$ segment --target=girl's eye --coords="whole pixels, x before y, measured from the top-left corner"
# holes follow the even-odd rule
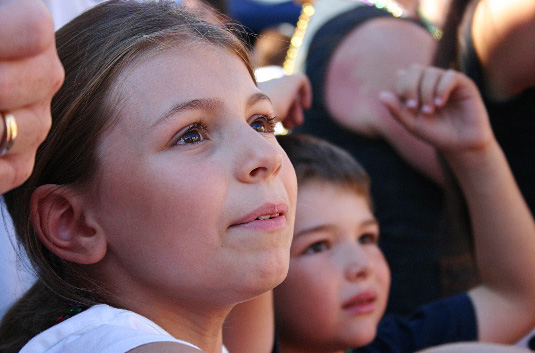
[[[303,254],[312,254],[319,253],[325,251],[329,249],[329,246],[327,242],[325,241],[320,241],[311,245],[304,250]]]
[[[377,236],[371,233],[367,233],[369,234],[364,234],[359,237],[358,240],[359,244],[376,244],[377,242]]]
[[[275,130],[276,121],[275,123],[275,117],[271,117],[264,115],[260,115],[255,118],[250,125],[254,130],[260,133],[273,133]]]
[[[181,135],[179,137],[176,143],[178,145],[182,145],[193,144],[201,142],[205,140],[206,133],[206,129],[201,123],[196,123],[189,126],[185,132]]]

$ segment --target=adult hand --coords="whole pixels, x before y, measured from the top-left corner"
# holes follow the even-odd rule
[[[33,168],[36,150],[48,133],[51,123],[50,105],[52,98],[63,82],[64,72],[56,52],[53,21],[46,7],[41,1],[29,0],[0,0],[0,37],[2,41],[0,48],[0,111],[3,115],[12,114],[15,118],[18,129],[18,134],[12,147],[4,156],[0,157],[0,194],[22,184],[29,176]],[[0,117],[0,138],[5,132],[3,121]]]
[[[312,103],[312,91],[310,82],[306,75],[299,73],[266,81],[259,83],[259,89],[269,96],[274,107],[275,113],[280,119],[286,129],[292,129],[293,127],[301,125],[304,121],[304,110],[309,109]]]

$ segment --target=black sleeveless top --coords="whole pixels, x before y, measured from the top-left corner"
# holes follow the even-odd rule
[[[474,80],[480,91],[488,112],[493,131],[506,156],[519,187],[530,208],[531,213],[535,215],[535,86],[506,101],[500,102],[493,100],[488,93],[482,67],[474,48],[471,34],[471,26],[467,25],[463,34],[464,38],[464,50],[461,59],[461,65],[465,73]]]
[[[440,297],[439,241],[437,229],[443,210],[443,195],[441,189],[402,159],[402,158],[385,140],[368,138],[354,133],[337,124],[329,114],[324,99],[325,76],[332,56],[337,47],[349,32],[366,21],[380,17],[393,17],[389,12],[370,6],[363,5],[335,17],[321,27],[313,37],[306,60],[306,73],[311,81],[313,89],[313,107],[306,112],[304,125],[295,129],[296,132],[312,134],[328,140],[348,150],[367,170],[371,178],[371,186],[376,216],[380,224],[381,235],[380,245],[392,270],[392,288],[390,294],[388,311],[407,314],[423,304]]]

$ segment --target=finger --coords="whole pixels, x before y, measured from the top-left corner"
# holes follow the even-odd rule
[[[293,117],[292,122],[293,120],[293,127],[299,126],[303,124],[304,122],[304,115],[303,106],[302,102],[297,101],[292,105],[291,109]]]
[[[0,62],[0,110],[15,110],[25,106],[31,105],[42,100],[50,100],[62,84],[64,77],[64,71],[54,46],[52,46],[41,54],[33,57],[5,62]]]
[[[460,81],[459,81],[461,77],[459,73],[453,70],[447,70],[442,76],[437,84],[434,101],[435,106],[440,107],[444,106],[449,99],[451,94]]]
[[[312,105],[312,87],[309,79],[305,76],[303,76],[303,81],[300,92],[301,99],[301,103],[304,110],[309,109]]]
[[[405,126],[411,130],[414,125],[414,116],[410,110],[405,105],[396,94],[388,91],[382,91],[379,95],[379,99],[385,106],[389,111],[393,117]]]
[[[0,195],[14,188],[19,186],[29,178],[33,169],[35,161],[35,151],[32,150],[31,152],[24,155],[9,156],[7,154],[0,159]]]
[[[294,102],[289,108],[287,117],[284,119],[283,124],[284,127],[289,130],[297,126],[301,125],[304,121],[304,117],[303,112],[301,108],[301,106],[298,102]]]
[[[2,38],[2,44],[0,47],[0,59],[13,59],[35,55],[41,52],[54,42],[54,27],[52,18],[45,5],[40,1],[30,0],[0,1],[0,38]]]
[[[24,109],[8,112],[15,117],[18,129],[17,137],[12,147],[7,154],[16,155],[21,155],[27,153],[32,150],[36,150],[46,137],[50,129],[52,120],[50,110],[50,106],[42,105],[28,109]]]
[[[29,176],[33,168],[34,162],[34,158],[30,158],[22,160],[20,159],[14,159],[6,155],[0,159],[0,195],[22,184]]]
[[[435,99],[437,87],[442,76],[444,72],[443,70],[433,67],[429,67],[423,71],[420,87],[419,94],[421,102],[421,112],[428,115],[433,114],[435,110]]]
[[[28,178],[31,173],[34,163],[36,150],[46,137],[50,128],[51,120],[50,109],[45,105],[33,107],[30,109],[22,109],[9,112],[14,115],[18,129],[18,134],[11,149],[0,159],[0,188],[4,192],[20,185]]]
[[[280,121],[285,129],[290,130],[294,127],[293,121],[292,120],[290,116],[287,117],[287,118],[280,120]]]
[[[399,72],[398,79],[396,85],[396,91],[407,108],[413,111],[418,110],[420,105],[419,88],[423,70],[421,66],[416,64],[411,66],[406,70]]]

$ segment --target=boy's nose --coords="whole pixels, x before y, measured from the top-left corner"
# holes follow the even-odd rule
[[[372,269],[370,265],[370,261],[366,255],[362,250],[350,252],[352,253],[347,255],[350,256],[347,260],[345,271],[345,276],[348,281],[354,281],[363,280],[367,278],[371,272]]]
[[[352,264],[347,268],[346,272],[346,276],[349,281],[353,281],[366,279],[368,277],[369,273],[369,267],[367,266],[361,266],[355,263],[356,264]]]

